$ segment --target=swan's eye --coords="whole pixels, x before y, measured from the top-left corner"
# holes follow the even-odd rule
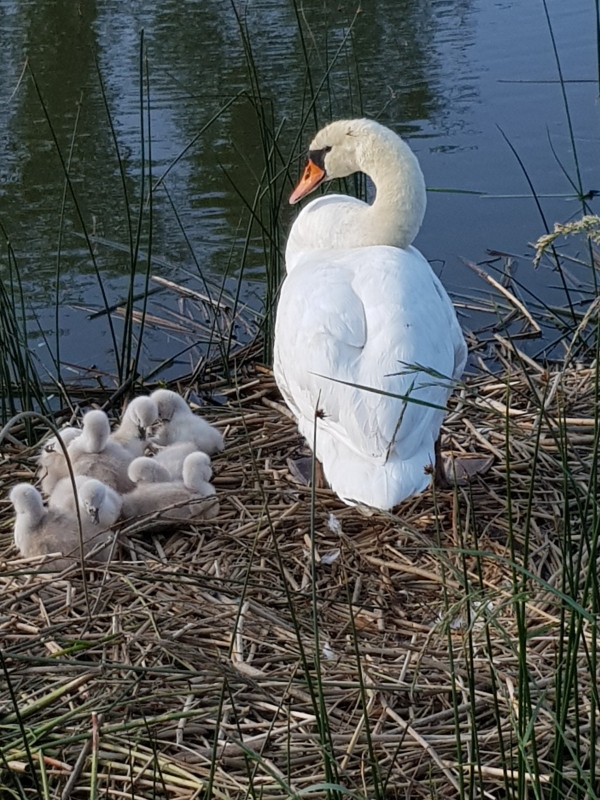
[[[327,153],[331,152],[332,148],[332,146],[327,146],[323,148],[324,153]]]

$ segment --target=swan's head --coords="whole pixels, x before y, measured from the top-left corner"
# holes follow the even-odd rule
[[[362,169],[362,156],[365,142],[378,134],[386,138],[390,136],[399,139],[391,130],[369,120],[359,119],[357,120],[340,120],[331,123],[319,131],[310,145],[306,167],[301,179],[290,198],[290,203],[294,204],[327,180],[346,177]]]
[[[26,483],[22,483],[15,486],[11,491],[9,497],[17,515],[28,515],[35,525],[41,520],[45,512],[41,494],[32,486]]]
[[[290,197],[290,203],[294,204],[318,187],[323,182],[333,179],[346,177],[356,172],[363,172],[375,179],[375,173],[382,170],[396,169],[400,166],[399,161],[405,162],[409,170],[407,178],[413,180],[412,173],[417,166],[417,173],[422,179],[416,158],[406,143],[390,129],[372,120],[362,119],[335,121],[320,130],[310,144],[307,163],[303,175]]]
[[[177,412],[184,411],[189,411],[189,407],[184,399],[175,392],[164,389],[158,389],[152,393],[150,397],[157,407],[158,413],[158,419],[163,423],[169,423],[173,417]]]
[[[147,437],[147,430],[153,426],[158,421],[159,415],[157,404],[151,397],[144,396],[133,399],[128,405],[124,414],[125,419],[136,427],[138,432],[138,438],[144,441]]]
[[[94,479],[87,479],[78,489],[78,498],[81,506],[94,524],[99,524],[99,517],[107,498],[107,488],[105,484],[98,480]]]
[[[197,451],[187,456],[184,461],[183,466],[183,480],[185,485],[192,488],[198,483],[209,482],[212,476],[211,460],[209,456],[203,452]]]
[[[128,477],[135,483],[154,483],[171,482],[170,474],[167,469],[152,458],[143,456],[135,459],[131,462],[128,468]]]
[[[103,451],[110,436],[110,424],[107,415],[102,410],[92,410],[85,414],[83,420],[83,427],[81,437],[85,450],[90,453],[99,453]]]

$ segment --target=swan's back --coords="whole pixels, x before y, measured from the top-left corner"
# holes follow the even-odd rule
[[[302,434],[312,443],[316,400],[324,416],[318,421],[317,452],[332,488],[346,501],[356,500],[380,508],[389,508],[429,483],[423,467],[434,459],[434,447],[453,380],[461,375],[466,359],[466,347],[450,300],[425,259],[416,249],[376,246],[345,250],[308,252],[298,257],[282,288],[276,325],[274,373],[285,399],[297,418]],[[363,389],[359,386],[409,397],[409,402]],[[447,376],[446,382],[434,376]]]

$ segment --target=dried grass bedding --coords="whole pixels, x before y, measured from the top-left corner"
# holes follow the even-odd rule
[[[501,373],[474,376],[453,399],[444,430],[445,450],[495,456],[491,472],[463,487],[422,493],[388,514],[365,515],[340,503],[328,489],[314,492],[314,579],[311,555],[312,491],[293,483],[286,462],[304,448],[292,420],[286,415],[268,369],[245,366],[225,405],[206,416],[226,434],[227,450],[212,463],[222,508],[218,519],[166,535],[122,530],[120,557],[106,570],[72,568],[58,575],[44,572],[44,565],[19,559],[13,547],[8,489],[17,481],[34,479],[34,460],[8,443],[1,467],[0,600],[1,674],[0,681],[1,787],[14,796],[141,798],[247,797],[326,796],[328,780],[359,796],[456,797],[473,781],[477,796],[502,797],[519,780],[528,781],[528,759],[537,758],[540,786],[550,781],[556,748],[556,671],[561,619],[580,601],[564,599],[565,507],[571,510],[571,531],[596,512],[585,496],[595,462],[595,367],[542,368],[506,348]],[[566,716],[563,781],[578,781],[576,760],[591,762],[595,745],[590,659],[594,616],[584,611],[578,646],[579,691]],[[571,596],[582,598],[590,553],[583,551]],[[519,651],[529,670],[526,699],[519,690]],[[536,709],[529,734],[523,734],[527,702]],[[527,642],[519,639],[518,614],[524,615]],[[574,534],[567,545],[572,554],[581,550]],[[317,601],[318,643],[315,636],[313,592]],[[524,761],[517,760],[519,730]]]

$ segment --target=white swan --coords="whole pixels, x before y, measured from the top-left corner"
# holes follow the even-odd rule
[[[160,512],[160,520],[170,526],[177,521],[204,519],[210,519],[218,515],[219,506],[214,487],[208,482],[212,474],[209,456],[201,451],[188,455],[183,464],[183,481],[170,481],[168,471],[153,458],[138,458],[133,461],[129,470],[129,476],[137,481],[137,486],[133,491],[123,497],[123,517],[128,518],[136,518]],[[201,498],[208,498],[202,502],[198,502]]]
[[[135,487],[127,476],[127,469],[134,457],[126,449],[116,442],[110,440],[110,426],[108,418],[104,412],[99,410],[91,410],[84,415],[82,433],[69,445],[68,452],[71,459],[75,475],[82,475],[100,480],[120,494],[130,491]]]
[[[116,430],[110,435],[110,440],[119,444],[129,451],[132,458],[143,456],[146,448],[149,430],[158,420],[158,409],[155,402],[149,396],[139,396],[129,402],[122,416],[120,424]]]
[[[42,447],[38,456],[38,477],[40,478],[42,491],[47,495],[51,493],[58,482],[69,474],[66,459],[62,448],[57,439],[57,436],[51,436]],[[62,429],[59,433],[64,445],[68,448],[69,444],[81,434],[81,430],[77,428],[69,426]]]
[[[151,397],[158,407],[160,425],[152,441],[159,445],[168,445],[187,442],[194,444],[196,449],[201,450],[209,455],[223,450],[224,446],[222,434],[199,415],[193,413],[186,401],[178,394],[169,390],[161,389],[152,392]]]
[[[453,381],[461,377],[468,352],[452,303],[427,261],[411,244],[421,225],[426,205],[425,183],[417,159],[407,145],[390,130],[370,120],[335,121],[319,132],[311,144],[307,167],[289,202],[295,203],[326,180],[344,177],[358,171],[366,173],[375,183],[376,197],[371,205],[341,194],[316,198],[301,211],[290,232],[286,252],[287,275],[281,290],[275,329],[274,375],[284,398],[297,420],[301,432],[312,447],[317,407],[316,453],[332,489],[348,504],[360,503],[385,510],[427,487],[430,480],[424,469],[434,462],[436,442]],[[367,390],[373,389],[409,397],[424,406]]]
[[[54,558],[48,562],[52,569],[61,570],[73,563],[79,556],[80,541],[78,523],[74,514],[65,511],[45,508],[41,494],[30,484],[19,484],[11,490],[9,497],[16,513],[14,529],[14,542],[23,557],[28,557],[58,553],[62,554],[62,558]],[[86,515],[82,515],[82,528],[85,556],[99,543],[110,536],[110,531],[105,531],[98,536],[98,528]],[[94,560],[105,561],[109,557],[109,546],[94,554]],[[84,504],[88,496],[84,492],[83,497]]]

